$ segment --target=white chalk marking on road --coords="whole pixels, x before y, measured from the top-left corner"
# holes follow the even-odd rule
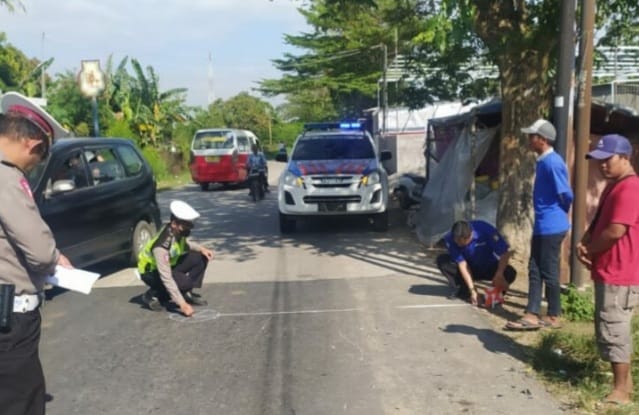
[[[462,303],[458,303],[460,304],[429,304],[415,305],[395,306],[396,309],[414,309],[435,308],[440,308],[463,307],[467,307],[471,304]]]
[[[255,316],[282,315],[299,314],[313,314],[332,313],[343,312],[364,311],[360,308],[348,308],[346,309],[330,309],[308,310],[284,311],[260,312],[234,313],[220,313],[219,316],[222,317],[232,317]]]
[[[240,317],[263,316],[289,315],[300,314],[313,314],[336,313],[366,311],[362,308],[346,308],[344,309],[328,309],[306,310],[281,311],[259,312],[233,313],[220,313],[214,310],[206,309],[197,312],[191,317],[186,317],[179,314],[170,314],[169,319],[182,323],[196,323],[214,320],[221,317]],[[462,303],[458,304],[427,304],[413,305],[395,306],[394,309],[416,309],[439,308],[464,307],[468,307],[469,304]]]
[[[217,317],[238,317],[261,316],[283,315],[304,314],[316,314],[333,313],[356,312],[365,311],[365,308],[346,308],[344,309],[328,309],[306,310],[276,311],[253,312],[237,313],[219,313]],[[462,304],[447,304],[417,305],[394,306],[395,309],[416,309],[435,308],[466,307],[470,304],[460,303]]]

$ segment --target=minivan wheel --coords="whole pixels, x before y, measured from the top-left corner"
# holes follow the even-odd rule
[[[279,220],[280,232],[283,233],[290,233],[295,231],[296,227],[296,223],[295,219],[293,219],[288,215],[280,213],[279,214]]]
[[[384,232],[388,231],[389,227],[389,220],[388,211],[384,211],[384,212],[377,214],[375,214],[372,218],[372,222],[374,230],[380,232]]]
[[[155,236],[156,230],[154,225],[149,223],[144,220],[140,220],[136,225],[133,232],[132,239],[130,262],[133,266],[137,265],[139,253],[143,250],[146,244]]]
[[[209,188],[209,183],[207,182],[202,182],[204,183],[200,183],[200,187],[202,191],[207,191]]]

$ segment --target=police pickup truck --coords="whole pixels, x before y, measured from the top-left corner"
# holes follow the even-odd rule
[[[289,160],[286,154],[278,154],[275,160],[287,162],[287,166],[279,179],[278,190],[278,201],[280,232],[285,233],[295,231],[297,220],[304,217],[338,215],[365,215],[369,217],[375,230],[384,231],[388,230],[388,175],[381,163],[393,157],[389,151],[379,151],[369,133],[359,123],[343,122],[341,123],[307,123],[303,132],[296,140]]]

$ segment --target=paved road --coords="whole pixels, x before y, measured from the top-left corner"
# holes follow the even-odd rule
[[[165,217],[169,200],[180,197],[192,203],[203,215],[193,235],[216,250],[216,258],[207,271],[203,293],[211,305],[200,309],[196,318],[187,320],[174,313],[145,311],[139,303],[142,291],[131,269],[119,269],[116,263],[97,267],[104,275],[89,296],[59,291],[44,308],[41,353],[51,400],[48,404],[48,415],[93,414],[276,414],[513,414],[560,414],[560,406],[528,375],[509,339],[491,329],[483,313],[461,302],[445,300],[444,280],[431,266],[432,261],[395,215],[389,234],[373,233],[365,221],[334,221],[304,224],[299,232],[282,238],[278,233],[275,194],[256,205],[249,201],[246,189],[201,191],[195,185],[160,194]]]

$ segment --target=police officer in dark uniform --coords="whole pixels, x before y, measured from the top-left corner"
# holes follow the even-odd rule
[[[42,219],[35,204],[25,174],[46,158],[53,141],[68,134],[50,115],[21,95],[11,92],[3,95],[0,105],[2,112],[0,116],[0,412],[4,415],[39,415],[45,413],[45,381],[39,357],[39,344],[41,319],[39,309],[43,296],[43,289],[46,276],[54,273],[55,265],[71,267],[69,260],[59,252],[50,229]]]
[[[170,207],[171,215],[170,220],[153,239],[149,241],[139,255],[138,262],[138,272],[143,280],[150,288],[141,298],[150,310],[158,311],[162,309],[161,303],[169,299],[173,301],[185,316],[190,316],[194,313],[191,305],[207,305],[206,301],[192,290],[201,287],[207,265],[214,255],[212,251],[187,239],[193,226],[193,221],[201,215],[186,202],[176,200],[171,202]]]
[[[454,223],[450,231],[443,238],[449,253],[440,255],[436,260],[438,268],[447,277],[450,287],[453,291],[449,298],[457,297],[470,300],[473,305],[478,305],[478,295],[474,283],[477,280],[491,281],[493,285],[502,291],[506,291],[516,278],[516,270],[508,263],[511,253],[507,242],[494,226],[484,221],[476,220],[472,221],[459,221]]]

